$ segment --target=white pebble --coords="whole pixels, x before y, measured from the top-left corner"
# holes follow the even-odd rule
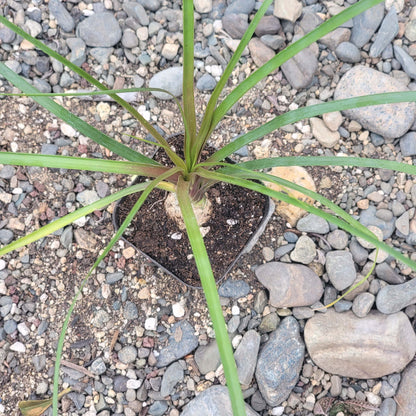
[[[129,389],[133,389],[135,390],[140,388],[142,384],[142,380],[130,379],[129,379],[126,384],[126,387]]]
[[[235,315],[239,315],[240,313],[240,309],[237,305],[233,305],[231,311],[233,316]]]
[[[145,324],[145,329],[148,330],[155,331],[157,327],[157,319],[153,317],[150,317],[146,319]]]
[[[10,346],[10,350],[13,351],[20,353],[24,353],[26,350],[26,349],[25,345],[20,342],[16,342]]]
[[[240,343],[242,339],[242,335],[236,335],[232,340],[232,345],[234,349],[236,349]]]
[[[17,328],[20,333],[22,336],[26,336],[29,335],[30,332],[27,326],[26,327],[26,323],[22,322],[17,325]]]
[[[0,271],[5,269],[6,265],[6,262],[2,259],[0,259]]]
[[[280,416],[282,415],[284,411],[284,407],[275,407],[274,409],[273,407],[271,414],[274,416]]]
[[[76,134],[76,130],[71,126],[65,123],[62,123],[60,127],[61,131],[65,136],[73,138]]]
[[[184,316],[185,314],[185,310],[181,303],[180,304],[179,302],[172,305],[172,310],[174,317],[179,318]]]

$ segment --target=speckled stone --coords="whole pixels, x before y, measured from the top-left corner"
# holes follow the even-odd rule
[[[297,321],[294,317],[289,316],[284,319],[276,330],[272,333],[260,352],[256,372],[256,378],[260,392],[267,403],[271,406],[276,406],[286,400],[289,395],[296,384],[301,370],[304,357],[305,347],[299,332],[299,325]]]
[[[391,139],[400,137],[407,132],[412,125],[415,119],[415,110],[416,108],[414,103],[399,103],[393,104],[359,108],[343,111],[344,115],[358,122],[365,128],[386,138]],[[407,91],[408,89],[404,84],[390,76],[373,69],[359,65],[354,67],[345,74],[337,85],[334,95],[335,100],[364,95],[387,92]],[[401,113],[401,117],[396,116]]]

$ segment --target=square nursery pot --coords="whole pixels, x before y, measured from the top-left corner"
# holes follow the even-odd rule
[[[213,269],[214,275],[218,284],[234,266],[242,254],[248,253],[254,246],[263,232],[274,211],[274,202],[266,196],[237,186],[222,183],[218,183],[208,191],[207,196],[211,203],[212,212],[210,218],[201,225],[201,229],[207,231],[204,240]],[[201,289],[199,277],[186,232],[166,213],[165,202],[168,192],[156,188],[149,196],[124,234],[122,239],[134,248],[162,270],[189,287]],[[116,231],[138,198],[139,194],[132,194],[118,201],[113,212],[113,223]],[[169,165],[169,161],[162,150],[157,150],[154,155],[154,159]],[[183,134],[171,136],[169,142],[174,147],[183,142]],[[212,153],[214,149],[207,149],[202,159],[206,158]],[[140,183],[145,179],[139,176],[133,183]]]

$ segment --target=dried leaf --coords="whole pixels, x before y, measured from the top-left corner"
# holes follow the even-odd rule
[[[24,416],[39,416],[47,410],[52,404],[52,398],[47,399],[39,400],[34,400],[20,401],[18,404],[19,409]],[[59,400],[63,396],[71,391],[71,388],[68,388],[59,393],[58,398]]]

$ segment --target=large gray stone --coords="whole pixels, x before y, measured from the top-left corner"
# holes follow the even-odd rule
[[[416,350],[416,336],[408,317],[402,312],[386,315],[373,311],[364,318],[357,318],[352,311],[338,313],[330,308],[326,314],[317,314],[306,322],[304,336],[308,351],[314,363],[328,373],[349,377],[364,379],[381,377],[391,373],[400,372],[414,357]]]
[[[326,268],[328,275],[329,279],[334,287],[338,290],[341,291],[349,287],[353,283],[356,278],[356,272],[353,259],[351,253],[346,251],[338,250],[336,251],[328,252],[326,256]]]
[[[158,88],[166,90],[176,97],[180,96],[182,94],[183,86],[183,67],[172,67],[161,71],[157,73],[153,76],[149,82],[149,88]],[[151,93],[156,97],[163,100],[169,100],[173,98],[172,96],[164,92],[160,92],[152,91]]]
[[[395,398],[398,404],[396,416],[408,416],[416,414],[416,361],[414,361],[407,366],[402,375],[401,381]]]
[[[270,334],[269,339],[260,352],[255,375],[260,392],[267,403],[271,406],[276,406],[283,402],[288,397],[298,380],[304,357],[305,347],[299,332],[299,325],[297,321],[294,317],[290,316],[284,319],[276,330]]]
[[[381,23],[383,19],[384,15],[384,4],[380,3],[364,12],[353,18],[353,26],[350,41],[360,48],[366,44],[371,38]]]
[[[408,306],[416,303],[416,279],[413,279],[408,282],[396,285],[388,285],[384,287],[379,291],[377,295],[376,302],[377,309],[381,312],[386,314],[390,314],[398,312]]]
[[[181,414],[181,416],[233,416],[231,404],[227,388],[223,386],[217,385],[209,388],[201,393],[188,403]],[[260,416],[250,406],[246,404],[246,416]]]
[[[122,32],[117,20],[112,13],[105,12],[103,13],[97,13],[92,15],[79,23],[76,30],[77,36],[81,38],[85,43],[87,45],[93,47],[111,47],[119,42],[122,36]]]
[[[320,278],[311,269],[304,265],[276,262],[271,262],[259,266],[255,271],[257,278],[270,292],[270,304],[275,307],[287,307],[310,306],[319,300],[323,293],[323,287]]]
[[[60,0],[50,0],[48,4],[49,4],[49,10],[54,16],[59,26],[66,32],[70,32],[74,29],[75,25],[75,21],[66,8]]]
[[[375,39],[370,49],[369,54],[370,57],[377,57],[381,55],[383,51],[397,35],[399,31],[399,26],[397,13],[394,6],[390,8],[390,9],[383,21],[378,31]]]
[[[363,127],[388,139],[392,139],[400,137],[408,131],[412,125],[415,119],[415,110],[416,108],[414,103],[399,103],[393,104],[362,107],[344,111],[343,113],[348,117],[359,122]],[[383,73],[373,69],[359,65],[354,67],[345,74],[337,85],[334,95],[334,100],[342,99],[365,95],[388,92],[408,91],[407,87],[399,81]],[[400,113],[400,117],[396,116]]]

